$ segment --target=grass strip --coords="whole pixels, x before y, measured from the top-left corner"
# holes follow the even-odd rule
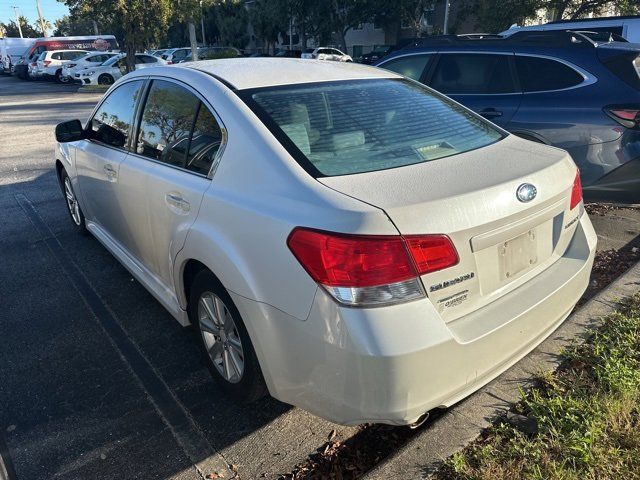
[[[538,386],[525,395],[506,419],[486,430],[476,442],[449,458],[435,476],[436,480],[565,479],[640,479],[640,293],[631,299],[618,311],[605,318],[603,324],[586,343],[575,345],[563,352],[564,362],[559,370],[539,375]]]

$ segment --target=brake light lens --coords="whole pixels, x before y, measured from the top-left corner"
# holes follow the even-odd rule
[[[422,275],[433,272],[456,265],[459,260],[457,253],[450,239],[445,235],[425,235],[423,236],[405,236],[404,238],[410,254],[415,264],[418,274]]]
[[[583,197],[581,183],[580,175],[580,171],[578,170],[573,184],[571,197],[570,204],[570,209],[574,208],[582,201]]]
[[[400,236],[350,235],[309,229],[298,227],[293,230],[287,241],[287,245],[303,267],[315,281],[324,286],[338,302],[352,306],[372,306],[387,305],[424,297],[425,295],[418,276],[458,264],[458,255],[449,238],[443,235]]]
[[[640,109],[636,108],[609,108],[604,110],[609,116],[622,125],[628,128],[637,128],[640,124]]]

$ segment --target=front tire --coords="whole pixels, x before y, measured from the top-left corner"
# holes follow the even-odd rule
[[[70,178],[64,169],[62,170],[60,176],[60,181],[67,207],[67,211],[69,214],[76,231],[81,234],[86,234],[87,232],[85,218],[74,191]]]
[[[110,85],[114,83],[114,79],[111,75],[107,74],[101,74],[98,78],[98,84],[101,85]]]
[[[242,403],[249,403],[265,396],[267,390],[252,343],[240,314],[228,293],[214,275],[207,270],[202,270],[194,279],[190,289],[189,314],[192,323],[197,329],[200,344],[208,367],[212,376],[225,393]]]

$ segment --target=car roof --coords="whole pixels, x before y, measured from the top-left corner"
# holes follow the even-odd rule
[[[46,50],[47,53],[67,52],[78,52],[79,54],[84,53],[89,53],[90,51],[82,49],[58,49],[54,50]]]
[[[521,30],[507,35],[490,35],[483,37],[471,37],[467,35],[445,35],[429,37],[420,39],[404,48],[396,51],[380,60],[376,65],[381,65],[395,58],[418,53],[454,51],[459,52],[467,51],[472,52],[510,52],[535,51],[539,53],[548,52],[555,54],[569,55],[573,53],[589,51],[595,52],[599,48],[609,48],[613,49],[626,48],[627,44],[637,48],[637,44],[632,44],[620,42],[597,42],[588,37],[589,31],[551,30]]]
[[[358,64],[291,58],[255,57],[253,58],[237,58],[208,60],[195,62],[184,65],[180,64],[169,68],[187,68],[201,71],[214,76],[237,90],[283,85],[346,80],[386,78],[403,78],[392,72],[368,66]]]

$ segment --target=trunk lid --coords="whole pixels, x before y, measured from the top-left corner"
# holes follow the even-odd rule
[[[566,151],[523,140],[511,134],[501,141],[480,149],[424,163],[386,170],[345,176],[318,178],[321,183],[335,190],[383,209],[401,234],[446,234],[451,238],[461,259],[456,266],[422,276],[423,284],[435,307],[446,321],[454,320],[489,303],[521,285],[547,268],[563,255],[577,226],[577,219],[582,212],[582,204],[570,210],[571,192],[577,168]],[[534,199],[526,203],[518,200],[516,193],[522,184],[531,184],[538,190]]]

